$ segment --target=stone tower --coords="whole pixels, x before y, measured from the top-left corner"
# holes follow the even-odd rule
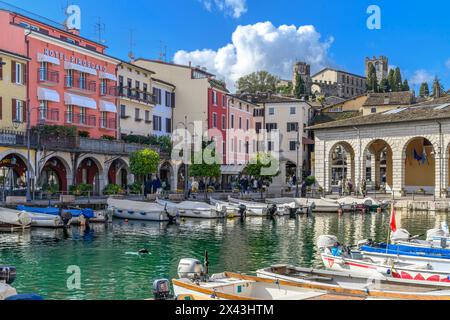
[[[378,82],[380,83],[382,79],[387,78],[388,76],[389,67],[388,58],[384,56],[381,56],[378,58],[374,56],[372,59],[368,57],[366,57],[365,62],[365,73],[367,78],[370,64],[373,64],[375,68]]]
[[[311,78],[311,71],[310,65],[305,62],[298,62],[294,65],[293,76],[293,82],[292,80],[293,86],[293,90],[295,90],[296,84],[296,75],[298,74],[304,83],[305,85],[306,90],[306,94],[309,95],[311,94],[312,79]]]

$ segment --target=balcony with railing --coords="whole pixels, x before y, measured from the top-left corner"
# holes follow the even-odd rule
[[[154,95],[148,92],[126,87],[121,87],[119,86],[118,92],[118,96],[122,98],[126,98],[132,100],[142,103],[153,105],[155,104],[156,100]]]
[[[57,109],[40,108],[38,111],[39,121],[41,123],[55,123],[59,122],[59,110]]]
[[[78,126],[93,127],[97,127],[96,116],[89,115],[76,113],[71,113],[69,112],[65,114],[65,123],[68,124],[72,124]]]
[[[50,85],[57,85],[59,82],[59,73],[58,71],[54,71],[47,68],[38,68],[38,83]]]
[[[99,121],[99,126],[101,129],[112,130],[116,130],[117,128],[117,122],[115,118],[100,118]]]
[[[79,93],[90,94],[95,93],[97,85],[95,81],[89,80],[87,78],[70,76],[66,76],[65,79],[65,88]]]
[[[100,92],[100,96],[105,97],[116,97],[118,94],[118,87],[116,86],[109,86],[104,84],[100,84],[100,88],[99,86]]]

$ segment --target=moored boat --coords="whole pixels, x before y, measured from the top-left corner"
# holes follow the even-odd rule
[[[447,296],[450,298],[450,288],[445,285],[441,287],[433,285],[420,284],[416,284],[399,279],[382,276],[378,278],[374,276],[370,278],[366,276],[353,274],[348,272],[344,272],[297,267],[286,265],[276,265],[268,268],[258,270],[256,274],[260,277],[276,280],[281,280],[294,283],[308,284],[322,287],[323,289],[341,291],[346,293],[375,298],[396,299],[411,299],[418,300],[434,296],[438,297]]]
[[[228,201],[233,204],[242,205],[246,207],[246,215],[249,216],[255,216],[260,217],[269,215],[269,209],[267,204],[248,201],[233,198],[229,195],[228,200]]]
[[[318,246],[321,251],[321,257],[325,267],[329,269],[340,271],[349,272],[360,275],[380,278],[381,276],[401,279],[412,283],[421,284],[445,286],[450,286],[450,266],[449,261],[445,259],[427,258],[388,254],[375,253],[369,254],[359,251],[350,249],[344,246],[339,245],[335,236],[319,236],[318,242]]]
[[[16,270],[14,267],[0,266],[0,301],[16,295],[17,295],[17,291],[11,285],[14,281],[16,277]]]
[[[176,203],[168,201],[157,199],[157,203],[164,208],[172,215],[184,218],[214,219],[221,218],[225,218],[225,213],[218,211],[216,207],[202,202],[186,201],[180,203]]]
[[[124,219],[132,220],[155,221],[170,221],[175,218],[174,216],[165,210],[165,207],[157,203],[152,203],[117,199],[109,198],[107,201],[108,206],[108,210],[112,211],[113,216],[117,218]]]
[[[313,212],[322,213],[338,213],[338,212],[341,208],[341,206],[337,203],[335,203],[321,199],[299,198],[294,198],[295,202],[300,205],[305,206],[312,205],[310,204],[314,203],[313,210]]]
[[[271,199],[266,199],[266,203],[269,204],[273,204],[277,205],[278,211],[282,212],[284,214],[282,215],[301,214],[311,214],[313,211],[315,206],[314,202],[309,203],[306,205],[301,205],[297,202],[296,202],[294,198],[273,198]]]
[[[25,212],[10,209],[6,208],[0,208],[0,231],[5,231],[10,232],[15,231],[19,231],[30,227],[32,220],[29,214]]]

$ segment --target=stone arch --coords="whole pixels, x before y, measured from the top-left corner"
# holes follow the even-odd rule
[[[164,161],[162,162],[161,162],[158,168],[158,174],[162,182],[163,181],[164,181],[169,184],[172,191],[176,189],[177,187],[177,177],[175,174],[175,166],[169,161]]]
[[[94,156],[90,155],[86,155],[79,159],[76,171],[76,184],[89,184],[93,186],[93,194],[97,195],[102,193],[104,186],[104,169],[99,159]]]
[[[371,181],[375,189],[383,188],[386,190],[392,190],[393,186],[393,157],[392,140],[389,144],[389,139],[382,139],[374,139],[367,143],[364,149],[363,158],[365,162],[363,166],[364,170],[363,174],[367,181]],[[368,168],[370,168],[370,177],[368,174]],[[370,164],[369,161],[369,154],[370,156]]]
[[[130,183],[131,185],[131,173],[128,161],[123,158],[117,158],[105,165],[105,173],[107,174],[106,179],[106,184],[115,184],[121,186],[125,190]]]
[[[355,186],[356,173],[355,162],[355,147],[348,142],[344,141],[341,141],[336,143],[330,148],[328,154],[329,162],[329,168],[328,172],[329,182],[330,189],[337,188],[340,180],[342,182],[346,179],[352,182],[353,186]]]
[[[1,187],[6,190],[4,191],[9,190],[11,195],[22,195],[22,193],[27,184],[27,171],[30,170],[30,180],[33,181],[33,176],[35,180],[34,168],[32,164],[27,161],[26,151],[17,150],[11,149],[0,153],[0,175],[2,182]]]
[[[39,183],[41,187],[47,184],[55,183],[54,179],[58,179],[58,187],[60,192],[68,192],[68,187],[71,182],[72,173],[72,169],[69,163],[62,157],[55,155],[57,156],[49,156],[44,159],[42,168],[39,177]],[[49,174],[54,173],[53,177]]]
[[[424,136],[416,136],[407,140],[402,149],[404,158],[404,189],[409,192],[416,192],[421,189],[429,193],[434,193],[436,182],[436,160],[435,160],[437,145],[432,138]]]

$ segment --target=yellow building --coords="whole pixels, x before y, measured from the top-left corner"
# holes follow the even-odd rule
[[[26,74],[26,66],[29,59],[23,56],[3,50],[0,50],[0,129],[7,130],[25,131],[26,127],[26,113],[27,97]]]
[[[367,100],[363,106],[363,115],[367,115],[375,113],[381,113],[386,112],[391,110],[410,106],[416,103],[414,93],[409,91],[404,91],[402,92],[378,93],[370,93]]]
[[[120,131],[121,135],[133,135],[148,136],[153,134],[153,109],[155,105],[155,101],[152,89],[152,78],[153,72],[144,68],[123,61],[118,67],[118,101],[120,121]]]

